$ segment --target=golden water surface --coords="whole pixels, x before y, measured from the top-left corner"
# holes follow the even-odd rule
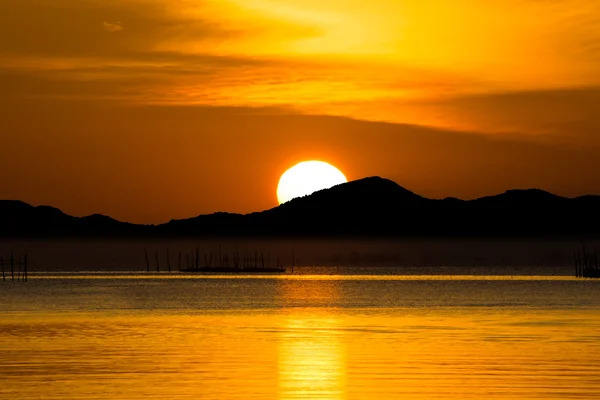
[[[35,278],[25,285],[1,284],[0,296],[3,306],[0,321],[0,395],[1,399],[325,399],[568,399],[597,398],[600,394],[600,285],[595,282],[554,279],[501,280],[495,279],[405,279],[401,277],[362,280],[328,277],[321,279],[228,278],[168,279],[129,277],[94,279],[83,277]]]

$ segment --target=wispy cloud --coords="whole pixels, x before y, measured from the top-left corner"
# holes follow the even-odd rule
[[[124,30],[124,27],[121,22],[115,22],[113,23],[104,21],[103,24],[104,29],[109,32],[118,32]]]
[[[593,111],[581,116],[582,105],[600,84],[600,24],[600,3],[578,0],[545,1],[523,0],[483,3],[478,0],[461,0],[461,7],[439,0],[374,0],[367,2],[340,0],[321,1],[309,0],[204,0],[124,0],[117,2],[94,0],[22,0],[0,2],[0,85],[14,96],[36,98],[71,98],[145,104],[236,106],[293,108],[305,113],[342,115],[360,119],[427,125],[496,133],[525,131],[537,134],[574,126],[597,126]],[[544,113],[544,108],[561,103],[560,112]],[[579,101],[563,101],[562,92],[576,97]],[[75,25],[54,23],[58,20],[81,21]],[[99,28],[99,18],[119,18],[104,20]]]

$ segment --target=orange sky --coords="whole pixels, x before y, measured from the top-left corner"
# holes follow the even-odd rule
[[[297,161],[319,158],[337,165],[350,179],[379,174],[425,196],[470,198],[522,187],[537,187],[567,196],[600,192],[598,159],[600,155],[600,3],[584,0],[507,0],[502,2],[422,0],[117,0],[23,0],[0,2],[0,197],[53,205],[77,216],[100,212],[122,220],[154,223],[216,211],[251,212],[276,206],[275,188],[280,174]]]

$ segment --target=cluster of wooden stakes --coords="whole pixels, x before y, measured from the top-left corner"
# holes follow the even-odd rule
[[[237,248],[231,255],[227,252],[223,252],[220,245],[218,250],[203,254],[203,267],[201,263],[199,249],[197,248],[185,255],[185,266],[182,252],[178,252],[177,265],[177,271],[188,273],[210,272],[215,273],[285,273],[286,269],[283,265],[278,253],[272,266],[272,258],[269,252],[265,258],[265,253],[257,250],[253,252],[244,251],[240,254]],[[575,270],[575,276],[579,278],[600,278],[600,268],[598,251],[588,251],[584,244],[581,251],[575,251],[573,255]],[[0,265],[3,283],[7,280],[21,282],[28,282],[28,254],[15,257],[12,252],[9,258],[0,257]],[[166,248],[166,271],[173,272],[169,248]],[[159,256],[159,251],[155,250],[155,257],[156,272],[161,272]],[[152,271],[147,250],[145,249],[146,272]],[[293,251],[292,260],[292,274],[294,269],[295,255]]]
[[[200,253],[198,247],[185,255],[178,251],[177,262],[177,271],[187,273],[199,273],[203,272],[214,273],[285,273],[286,269],[283,265],[278,253],[273,261],[270,252],[266,257],[264,252],[256,250],[252,252],[245,251],[240,254],[236,246],[234,253],[223,252],[220,245],[218,251],[213,251],[203,254],[203,265],[201,265]],[[172,272],[171,258],[169,249],[167,247],[166,252],[166,271]],[[156,272],[161,272],[159,250],[155,250],[155,260]],[[151,268],[149,256],[146,248],[145,251],[146,272],[150,272]],[[295,253],[293,253],[292,272],[295,264]]]
[[[584,243],[582,246],[582,251],[575,251],[573,255],[574,259],[575,269],[575,273],[576,277],[581,278],[600,278],[600,269],[599,262],[598,251],[588,251]]]
[[[6,259],[0,256],[0,264],[2,276],[2,280],[4,283],[7,279],[8,272],[10,272],[10,281],[14,282],[15,280],[18,282],[27,282],[28,278],[28,258],[27,254],[20,256],[16,258],[12,252],[9,258]]]

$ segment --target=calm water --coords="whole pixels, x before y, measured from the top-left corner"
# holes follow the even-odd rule
[[[566,399],[599,398],[600,389],[600,282],[557,277],[353,276],[215,277],[170,277],[83,275],[54,276],[37,274],[26,284],[0,283],[0,399],[325,399]]]

